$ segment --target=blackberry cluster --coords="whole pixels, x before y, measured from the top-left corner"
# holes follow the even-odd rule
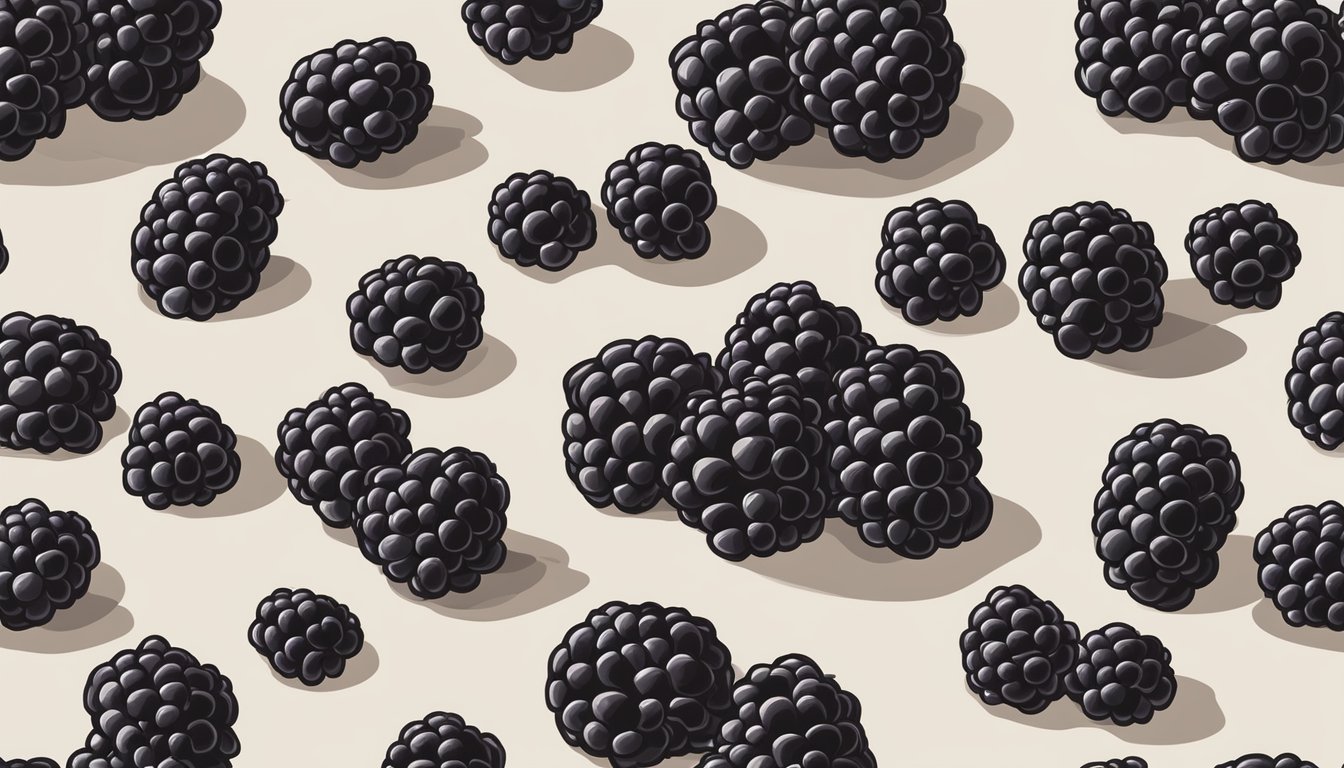
[[[1167,266],[1154,241],[1153,232],[1146,222],[1133,220],[1128,212],[1104,202],[1080,202],[1034,219],[1024,243],[1026,261],[1019,275],[1019,287],[1040,328],[1051,334],[1059,351],[1071,358],[1084,359],[1096,352],[1139,351],[1150,345],[1154,329],[1162,320],[1164,305],[1162,287],[1168,276]]]
[[[1176,611],[1188,606],[1198,589],[1211,584],[1219,569],[1218,553],[1236,524],[1236,511],[1244,497],[1239,460],[1225,436],[1209,433],[1199,427],[1165,419],[1140,425],[1113,446],[1094,505],[1093,529],[1105,579],[1113,588],[1126,590],[1135,601],[1162,611]]]
[[[1316,764],[1302,759],[1291,753],[1284,753],[1274,757],[1261,753],[1255,753],[1242,756],[1234,760],[1219,764],[1216,768],[1318,768]]]
[[[0,512],[0,625],[10,630],[23,630],[47,624],[59,610],[71,607],[88,592],[93,569],[102,561],[99,540],[89,521],[78,513],[51,510],[39,499],[27,499]]]
[[[320,595],[306,589],[293,590],[280,588],[259,603],[254,621],[249,628],[249,642],[256,651],[265,657],[276,672],[287,679],[299,679],[306,686],[317,686],[328,678],[338,678],[344,672],[347,661],[357,655],[364,646],[364,635],[358,617],[345,605],[325,595]]]
[[[1087,634],[1082,640],[1079,660],[1064,680],[1069,694],[1088,718],[1124,726],[1149,723],[1155,713],[1171,706],[1177,691],[1177,681],[1171,666],[1171,653],[1156,636],[1139,634],[1131,625],[1113,623]]]
[[[0,764],[0,768],[59,768],[58,764],[53,760],[46,758],[33,758],[25,760],[23,759],[18,759],[6,761]]]
[[[263,164],[216,153],[206,158],[187,161],[178,167],[171,178],[161,183],[142,211],[140,221],[132,236],[132,272],[164,316],[202,321],[233,309],[256,292],[271,255],[269,247],[278,236],[277,219],[285,204],[278,187]]]
[[[1270,310],[1279,303],[1282,293],[1282,284],[1292,277],[1301,257],[1297,232],[1290,223],[1280,218],[1272,205],[1250,200],[1237,204],[1226,204],[1192,220],[1185,244],[1195,275],[1217,303],[1244,309],[1252,306]]]
[[[1112,116],[1128,113],[1145,122],[1157,122],[1165,118],[1174,107],[1184,106],[1190,102],[1192,82],[1181,70],[1181,60],[1204,17],[1205,0],[1078,0],[1079,9],[1075,23],[1077,38],[1075,79],[1080,89],[1095,100],[1101,113]]]
[[[578,189],[570,179],[541,170],[530,173],[515,173],[495,189],[488,207],[488,236],[503,256],[524,267],[537,266],[549,271],[559,271],[569,266],[579,253],[592,247],[596,240],[596,222],[588,193]]]
[[[623,512],[638,513],[651,509],[662,497],[661,472],[670,457],[678,423],[690,393],[718,389],[722,377],[707,355],[695,353],[681,339],[647,336],[639,340],[616,340],[605,346],[595,357],[581,361],[565,373],[564,387],[567,410],[562,421],[567,473],[581,494],[593,507],[615,506]]]
[[[648,259],[659,257],[670,260],[695,259],[705,254],[711,244],[707,221],[717,207],[717,198],[708,166],[697,152],[677,146],[650,142],[632,148],[624,159],[616,161],[607,170],[601,194],[609,221],[640,257]]]
[[[127,493],[139,497],[151,509],[162,510],[172,506],[205,506],[237,484],[241,467],[241,459],[237,452],[237,436],[215,409],[174,392],[166,392],[139,408],[129,432],[129,443],[121,458],[123,486]]]
[[[494,735],[467,724],[461,716],[452,713],[434,712],[406,725],[395,742],[389,746],[381,768],[430,768],[435,765],[444,768],[505,768],[505,749]]]
[[[982,306],[984,293],[1000,283],[1006,270],[1006,258],[990,228],[979,222],[973,207],[959,200],[943,201],[928,197],[910,206],[897,207],[887,215],[882,234],[882,248],[877,257],[876,290],[888,304],[900,309],[906,321],[919,325],[978,314]]]
[[[458,262],[409,255],[387,261],[361,278],[358,290],[347,299],[346,309],[350,322],[350,336],[353,349],[387,367],[399,366],[411,373],[422,373],[429,370],[452,371],[461,366],[469,352],[479,346],[485,337],[481,324],[485,298],[474,273]]]
[[[5,0],[0,6],[0,160],[19,160],[30,154],[38,140],[57,137],[64,131],[68,109],[82,105],[86,94],[83,60],[88,32],[82,0]]]
[[[397,153],[414,141],[433,104],[434,91],[430,83],[430,69],[418,59],[413,45],[383,37],[365,43],[346,40],[297,61],[280,95],[281,127],[296,149],[344,168],[353,168],[361,162],[373,162],[386,153]]]
[[[1086,764],[1081,768],[1149,768],[1148,763],[1142,758],[1134,756],[1113,759],[1102,762],[1094,762]]]
[[[667,758],[709,749],[722,722],[733,713],[733,674],[729,649],[719,640],[714,624],[681,608],[666,608],[654,603],[631,605],[617,601],[592,611],[585,621],[571,628],[551,654],[547,665],[546,703],[564,740],[594,757],[607,759],[614,768],[639,768],[656,764]]]
[[[122,381],[122,369],[112,354],[110,345],[93,329],[66,318],[50,315],[34,316],[24,312],[13,312],[0,319],[0,447],[51,453],[61,449],[86,455],[98,447],[103,435],[102,423],[113,417],[116,409],[115,395]]]
[[[354,529],[362,553],[392,581],[407,584],[412,593],[424,599],[436,599],[451,593],[466,593],[478,588],[482,575],[495,572],[503,564],[507,550],[502,538],[506,528],[510,495],[508,486],[487,456],[461,447],[443,451],[427,447],[409,456],[399,465],[378,468],[369,474],[365,493],[358,499],[354,514]]]
[[[1075,624],[1066,620],[1055,605],[1038,597],[1025,586],[996,587],[970,614],[968,627],[962,635],[960,644],[968,686],[988,705],[1006,704],[1026,714],[1038,713],[1067,693],[1064,678],[1074,668],[1079,656],[1079,631]]]
[[[400,463],[411,451],[409,436],[411,425],[406,413],[377,398],[360,383],[348,383],[327,390],[321,397],[304,407],[290,410],[277,428],[278,446],[274,455],[277,469],[287,479],[290,492],[298,501],[313,508],[326,524],[338,528],[350,527],[356,500],[364,493],[367,474],[376,468]]]
[[[589,25],[603,11],[603,0],[466,0],[462,7],[462,16],[472,40],[488,54],[506,64],[515,64],[526,58],[544,60],[570,51],[574,34]]]
[[[1266,597],[1271,598],[1287,623],[1293,626],[1321,627],[1344,632],[1344,508],[1336,501],[1327,501],[1318,506],[1301,506],[1293,508],[1258,534],[1254,548],[1259,584]]]
[[[1288,414],[1291,422],[1303,435],[1324,450],[1335,450],[1344,440],[1344,339],[1344,312],[1330,312],[1320,319],[1316,325],[1303,331],[1293,354],[1292,365],[1284,380],[1288,398]],[[5,421],[0,416],[0,426]]]
[[[86,54],[88,103],[99,117],[111,121],[145,120],[170,113],[199,82],[201,73],[200,61],[210,50],[214,41],[213,31],[221,18],[220,0],[85,0],[91,33]]]

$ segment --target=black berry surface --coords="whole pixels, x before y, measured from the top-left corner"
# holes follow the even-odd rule
[[[1149,768],[1148,763],[1142,758],[1134,756],[1119,758],[1103,761],[1099,761],[1086,764],[1081,768]]]
[[[1080,90],[1095,99],[1099,110],[1110,117],[1127,113],[1145,122],[1157,122],[1165,118],[1173,108],[1186,105],[1190,100],[1192,84],[1181,68],[1181,60],[1204,16],[1204,0],[1078,0],[1078,12],[1075,22],[1077,37],[1075,78]]]
[[[139,496],[149,508],[161,510],[173,506],[206,506],[237,483],[241,467],[236,435],[213,408],[174,392],[166,392],[139,408],[129,431],[129,443],[121,458],[123,487],[128,494]]]
[[[1321,504],[1293,507],[1281,518],[1271,523],[1257,535],[1254,550],[1258,571],[1258,582],[1266,597],[1271,599],[1288,624],[1344,631],[1344,507],[1333,500]]]
[[[1171,665],[1171,653],[1158,637],[1142,634],[1125,623],[1112,623],[1083,637],[1078,661],[1065,680],[1069,696],[1078,703],[1087,717],[1124,726],[1147,723],[1158,712],[1172,705],[1177,692],[1177,680]]]
[[[10,254],[8,249],[3,242],[3,236],[0,234],[0,273],[2,273],[8,268],[10,261]]]
[[[452,371],[461,366],[470,351],[479,346],[485,337],[480,320],[485,308],[485,297],[474,273],[458,262],[409,255],[392,260],[362,276],[357,290],[348,298],[346,306],[352,346],[358,353],[370,357],[385,367],[401,367],[411,373],[422,373],[429,370]]]
[[[1344,312],[1330,312],[1321,318],[1316,325],[1303,331],[1294,350],[1291,367],[1285,378],[1285,386],[1288,397],[1288,413],[1290,421],[1307,438],[1324,450],[1335,450],[1344,440]]]
[[[1316,764],[1302,759],[1291,753],[1284,753],[1275,757],[1262,753],[1252,753],[1221,764],[1215,768],[1318,768]]]
[[[907,321],[918,325],[976,315],[982,308],[984,293],[1000,283],[1006,271],[1006,259],[991,229],[980,222],[973,208],[961,200],[942,201],[928,197],[912,205],[895,208],[887,215],[882,232],[882,249],[877,256],[877,291],[888,304],[899,309]]]
[[[709,167],[696,151],[678,146],[649,142],[635,147],[608,168],[601,193],[609,221],[640,257],[648,259],[659,257],[670,260],[694,259],[706,254],[710,244],[710,232],[707,221],[717,207],[717,194],[713,186]]]
[[[389,746],[381,768],[504,768],[506,754],[503,746],[495,736],[466,723],[460,715],[440,711],[431,713],[420,719],[407,724],[402,730],[397,740]]]
[[[588,193],[578,189],[570,179],[541,170],[530,173],[515,173],[495,189],[488,207],[488,235],[503,256],[524,267],[537,266],[549,271],[560,271],[572,264],[579,253],[592,247],[596,240],[596,220]]]
[[[19,160],[30,153],[39,139],[58,137],[65,128],[67,109],[82,105],[86,94],[83,59],[88,30],[83,3],[75,0],[4,0],[0,5],[0,160]]]
[[[1292,277],[1301,259],[1297,232],[1289,222],[1280,218],[1274,206],[1253,199],[1216,208],[1192,220],[1185,244],[1195,275],[1217,303],[1242,308],[1257,307],[1265,310],[1275,307],[1280,301],[1283,283]]]
[[[48,758],[33,758],[29,759],[18,759],[10,760],[0,763],[0,768],[60,768],[56,762]]]
[[[572,49],[574,34],[589,25],[603,10],[603,0],[464,0],[462,7],[462,16],[471,39],[487,53],[506,64],[515,64],[526,58],[544,60]]]
[[[1079,631],[1074,623],[1066,620],[1054,603],[1041,599],[1025,586],[996,587],[971,613],[960,643],[968,687],[988,705],[1008,705],[1026,714],[1038,713],[1066,694],[1065,677],[1074,667],[1079,655]]]
[[[319,685],[328,678],[339,678],[345,670],[347,661],[357,655],[364,647],[364,634],[358,617],[345,605],[325,595],[317,594],[310,590],[279,588],[257,605],[255,618],[248,631],[249,642],[258,653],[265,657],[277,674],[289,679],[296,679],[309,686]]]
[[[201,77],[200,61],[214,44],[214,29],[221,19],[220,0],[85,0],[91,33],[86,54],[89,105],[100,118],[113,121],[144,120],[167,114],[178,106],[184,95],[196,87]]]
[[[22,630],[46,624],[61,610],[72,606],[88,592],[93,571],[102,560],[99,540],[89,521],[77,512],[51,510],[40,500],[28,499],[0,511],[0,625],[9,630]]]

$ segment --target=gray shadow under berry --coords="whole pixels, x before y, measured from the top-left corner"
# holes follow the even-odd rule
[[[465,112],[435,105],[421,125],[414,141],[396,153],[385,153],[375,161],[359,163],[356,167],[347,169],[317,158],[309,158],[337,182],[348,187],[373,190],[402,189],[432,184],[459,177],[483,165],[490,156],[486,147],[474,138],[484,128],[477,118]]]
[[[366,641],[357,656],[347,660],[344,672],[338,677],[329,677],[317,686],[304,685],[298,678],[287,678],[276,672],[266,659],[258,655],[259,662],[265,664],[276,681],[294,689],[318,693],[335,692],[352,688],[372,678],[380,666],[380,657],[377,650],[372,643]]]
[[[481,393],[503,382],[517,367],[517,356],[508,344],[487,333],[479,346],[470,351],[461,366],[452,371],[439,371],[434,369],[421,373],[412,373],[403,368],[385,366],[369,356],[364,359],[380,373],[390,386],[404,392],[439,398],[459,398]]]
[[[1323,627],[1294,627],[1286,622],[1282,614],[1269,598],[1263,598],[1252,608],[1252,617],[1256,625],[1263,631],[1277,638],[1302,646],[1335,653],[1344,653],[1344,632],[1339,632]]]
[[[575,34],[572,47],[569,52],[540,61],[526,58],[516,64],[507,64],[482,52],[490,62],[522,84],[541,90],[560,92],[576,92],[598,87],[614,80],[628,70],[634,61],[635,53],[633,48],[623,37],[601,26],[591,25]]]
[[[87,594],[70,607],[56,612],[51,621],[44,625],[20,631],[0,629],[0,648],[44,654],[58,654],[84,650],[102,645],[127,635],[135,625],[134,616],[121,604],[126,592],[125,578],[110,563],[102,562],[92,570],[90,588]]]
[[[1260,314],[1265,311],[1258,308],[1239,309],[1235,307],[1215,302],[1209,290],[1194,277],[1171,280],[1164,285],[1162,290],[1166,308],[1198,322],[1217,324],[1239,316]],[[1291,280],[1284,284],[1284,292],[1291,291]]]
[[[1258,567],[1254,559],[1254,538],[1246,535],[1231,535],[1219,552],[1219,572],[1212,583],[1196,591],[1194,599],[1181,613],[1196,614],[1220,613],[1248,606],[1264,596],[1258,585],[1257,575]]]
[[[311,275],[304,266],[286,257],[273,254],[262,273],[261,282],[256,292],[232,310],[217,314],[206,322],[214,323],[265,316],[279,311],[296,303],[308,293],[312,285]],[[136,291],[141,304],[154,313],[161,314],[156,303],[141,287]]]
[[[238,435],[236,450],[240,458],[239,476],[234,486],[224,493],[218,494],[212,502],[205,506],[171,506],[163,512],[186,518],[212,518],[229,517],[248,513],[264,508],[287,493],[286,481],[276,469],[272,450],[253,438]]]
[[[1203,375],[1230,365],[1243,357],[1247,351],[1247,345],[1239,336],[1219,326],[1168,311],[1161,322],[1154,330],[1152,341],[1147,348],[1137,352],[1119,351],[1108,353],[1095,353],[1086,359],[1093,364],[1113,370],[1149,378],[1182,378]]]
[[[122,443],[121,439],[128,429],[131,421],[130,415],[119,405],[109,420],[102,422],[103,435],[98,447],[88,453],[79,453],[63,450],[45,454],[31,449],[18,450],[7,448],[0,448],[0,459],[25,459],[62,462],[93,455],[105,450],[109,443]]]

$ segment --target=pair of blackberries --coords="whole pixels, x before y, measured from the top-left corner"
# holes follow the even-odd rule
[[[88,593],[93,572],[102,560],[100,543],[90,521],[75,511],[50,510],[41,500],[28,499],[0,510],[0,625],[9,630],[23,630],[44,625],[51,621],[58,611],[71,607]]]
[[[317,686],[329,678],[339,678],[345,670],[346,663],[364,648],[364,634],[359,619],[347,606],[325,595],[316,594],[312,590],[279,588],[260,602],[248,631],[249,642],[256,651],[265,657],[276,673],[288,679],[296,679],[308,686]]]
[[[603,11],[603,0],[464,0],[461,13],[471,39],[488,54],[506,64],[516,64],[524,59],[545,60],[571,50],[574,35],[592,22]]]
[[[171,506],[207,506],[237,483],[241,469],[241,459],[237,450],[237,436],[213,408],[174,392],[166,392],[139,408],[129,431],[128,445],[121,457],[123,486],[128,494],[139,496],[150,509],[163,510]]]

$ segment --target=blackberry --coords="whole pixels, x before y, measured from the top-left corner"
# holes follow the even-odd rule
[[[1194,83],[1188,108],[1193,117],[1210,120],[1235,139],[1235,151],[1245,161],[1281,164],[1290,160],[1308,162],[1344,147],[1344,44],[1339,37],[1336,14],[1312,0],[1205,0],[1209,10],[1181,59],[1182,73]]]
[[[908,0],[894,4],[885,0],[800,0],[799,15],[789,30],[793,49],[790,61],[802,95],[802,104],[819,125],[828,128],[832,144],[842,154],[881,162],[913,156],[927,139],[941,134],[948,124],[951,107],[959,95],[965,57],[944,14],[946,0]]]
[[[0,234],[0,273],[3,273],[9,265],[10,259],[10,255],[8,250],[3,243],[3,236]]]
[[[136,767],[229,768],[242,749],[233,727],[238,717],[238,704],[230,680],[211,664],[204,664],[186,650],[174,647],[161,636],[148,636],[134,649],[122,651],[90,673],[84,692],[84,706],[93,724],[84,749],[72,755],[68,768],[127,768]]]
[[[206,506],[237,483],[241,467],[236,435],[213,408],[174,392],[166,392],[138,409],[129,433],[129,444],[121,456],[123,488],[129,494],[140,497],[150,509],[162,510],[172,506]]]
[[[1258,582],[1266,597],[1271,598],[1287,623],[1293,626],[1322,627],[1344,632],[1344,508],[1336,501],[1327,501],[1318,506],[1300,506],[1290,509],[1285,516],[1273,522],[1257,535],[1254,550],[1258,571]]]
[[[677,146],[651,142],[634,147],[625,158],[614,163],[607,170],[601,194],[610,222],[640,257],[648,259],[659,257],[672,261],[698,258],[706,253],[711,242],[707,221],[717,207],[717,194],[713,186],[709,168],[697,152]]]
[[[549,657],[545,700],[565,741],[594,757],[607,759],[614,768],[638,768],[657,764],[667,758],[709,749],[722,721],[733,712],[731,651],[721,642],[712,623],[681,608],[666,607],[650,602],[634,605],[614,601],[591,612],[585,621],[571,628]]]
[[[110,121],[145,120],[167,114],[177,107],[184,95],[196,87],[201,77],[200,61],[210,50],[214,41],[214,29],[220,20],[221,6],[219,0],[85,0],[91,33],[85,58],[89,105],[99,117]]]
[[[87,455],[99,446],[103,435],[102,423],[113,417],[116,409],[115,395],[122,381],[122,371],[108,344],[94,329],[57,316],[13,312],[0,319],[0,447],[49,453],[61,450]]]
[[[753,5],[740,5],[698,25],[695,33],[676,45],[669,58],[674,82],[678,92],[676,110],[687,123],[692,137],[715,157],[736,168],[748,168],[755,160],[769,161],[790,147],[802,144],[811,138],[815,129],[810,117],[801,108],[796,80],[789,69],[790,42],[789,27],[795,13],[785,3],[767,0]]]
[[[889,305],[899,308],[907,321],[919,325],[978,314],[983,304],[983,294],[1001,282],[1006,269],[1006,259],[991,229],[980,222],[970,205],[960,200],[944,201],[926,197],[912,206],[897,207],[887,215],[882,234],[882,249],[878,255],[876,285],[878,292]]]
[[[0,160],[17,160],[27,156],[39,139],[57,137],[64,131],[68,109],[82,105],[86,91],[83,75],[83,50],[88,33],[82,3],[71,0],[4,0],[0,5],[0,91]]]
[[[1239,204],[1226,204],[1192,220],[1185,244],[1195,275],[1217,303],[1240,308],[1257,307],[1270,310],[1280,302],[1282,284],[1292,277],[1301,257],[1297,232],[1289,222],[1280,219],[1274,206],[1249,199]]]
[[[377,468],[369,474],[365,492],[357,501],[353,523],[359,547],[367,559],[380,567],[387,579],[408,585],[412,593],[424,599],[437,599],[449,593],[466,593],[478,588],[482,575],[496,572],[504,562],[507,550],[502,538],[506,528],[510,497],[509,486],[486,455],[458,447],[444,451],[427,447],[412,454],[400,465]]]
[[[603,11],[603,0],[466,0],[462,7],[462,16],[472,40],[488,54],[506,64],[515,64],[526,58],[544,60],[570,51],[574,34],[589,25]]]
[[[1148,768],[1148,763],[1143,758],[1131,756],[1129,757],[1113,759],[1102,762],[1094,762],[1086,764],[1081,768]]]
[[[1078,662],[1064,679],[1069,695],[1090,719],[1101,721],[1108,720],[1120,726],[1148,723],[1155,713],[1170,707],[1177,692],[1177,680],[1171,666],[1171,653],[1157,637],[1140,633],[1127,623],[1112,623],[1083,637]]]
[[[772,664],[754,665],[734,687],[732,697],[735,711],[722,725],[713,751],[699,761],[699,768],[744,768],[760,766],[830,766],[834,768],[876,768],[878,762],[869,749],[866,733],[861,721],[861,706],[858,698],[840,686],[832,676],[824,674],[816,663],[806,656],[791,654],[778,659]]]
[[[1155,243],[1149,223],[1133,220],[1128,212],[1104,202],[1080,202],[1034,219],[1024,244],[1026,259],[1019,276],[1019,288],[1040,328],[1052,334],[1058,351],[1074,359],[1085,359],[1095,352],[1140,351],[1150,344],[1154,329],[1162,320],[1164,305],[1162,287],[1168,276],[1167,265]]]
[[[417,138],[420,124],[429,116],[434,96],[429,68],[418,59],[413,45],[383,37],[365,43],[346,40],[298,60],[280,94],[281,127],[296,149],[345,169],[378,159],[385,153],[398,153]]]
[[[1317,768],[1316,764],[1306,761],[1291,753],[1286,753],[1273,757],[1262,753],[1246,754],[1234,760],[1219,764],[1216,768]]]
[[[1186,105],[1190,100],[1192,84],[1181,70],[1181,59],[1204,17],[1203,0],[1078,0],[1078,12],[1075,23],[1077,38],[1075,79],[1080,89],[1095,100],[1100,111],[1105,115],[1116,116],[1126,113],[1146,122],[1160,122],[1175,107]]]
[[[572,263],[579,253],[592,247],[596,240],[596,222],[588,193],[578,189],[570,179],[541,170],[529,174],[516,172],[495,189],[489,205],[488,235],[503,256],[524,267],[539,266],[548,271],[561,271]]]
[[[49,510],[42,501],[29,498],[0,512],[0,625],[10,630],[22,630],[47,624],[59,610],[71,607],[87,593],[93,571],[102,560],[99,540],[90,522],[77,512]]]
[[[142,211],[140,222],[132,236],[132,272],[164,316],[202,321],[233,309],[256,292],[271,255],[269,247],[278,236],[277,219],[285,204],[278,187],[263,164],[218,154],[180,164],[171,178],[161,183]]]
[[[319,595],[307,589],[292,590],[280,587],[258,604],[255,619],[249,629],[249,642],[256,651],[265,657],[276,672],[287,679],[299,679],[304,685],[317,686],[328,678],[338,678],[344,672],[347,660],[356,656],[364,646],[364,635],[358,617],[345,605],[325,595]]]
[[[387,261],[361,278],[358,290],[348,298],[346,306],[353,349],[387,367],[399,366],[411,373],[422,373],[429,370],[452,371],[461,366],[470,351],[479,346],[485,337],[480,321],[484,310],[485,297],[474,273],[458,262],[408,255]]]
[[[33,758],[25,760],[23,759],[18,759],[6,761],[0,764],[0,768],[59,768],[58,764],[54,761],[48,758]]]
[[[1284,382],[1289,402],[1288,413],[1290,421],[1307,438],[1324,450],[1335,450],[1344,440],[1344,381],[1344,312],[1330,312],[1320,319],[1316,325],[1303,331],[1293,354],[1292,364]]]
[[[583,497],[596,508],[614,505],[623,512],[638,513],[651,509],[661,498],[660,475],[670,456],[678,422],[690,393],[719,387],[722,377],[707,355],[695,353],[681,339],[647,336],[639,340],[623,339],[606,344],[595,357],[581,361],[566,373],[563,384],[567,408],[562,423],[566,472]]]
[[[290,410],[277,428],[278,446],[274,455],[277,469],[287,479],[290,492],[298,501],[313,508],[326,524],[338,528],[350,527],[356,501],[364,491],[367,473],[379,467],[400,463],[412,450],[408,437],[412,426],[406,413],[377,398],[360,383],[348,383],[327,390],[321,397],[304,407]]]
[[[466,723],[462,717],[454,713],[434,712],[408,724],[403,728],[397,741],[389,746],[382,768],[430,768],[437,766],[444,768],[505,768],[505,749],[496,737]]]
[[[960,644],[968,686],[988,705],[1006,704],[1026,714],[1036,714],[1066,694],[1065,675],[1073,669],[1079,655],[1079,631],[1074,623],[1066,620],[1055,604],[1041,599],[1025,586],[996,587],[970,614],[968,628],[961,636]]]
[[[831,443],[830,471],[835,480],[834,510],[871,546],[888,548],[904,557],[919,559],[981,536],[990,523],[994,501],[977,477],[983,461],[979,450],[981,431],[964,402],[964,382],[958,369],[938,351],[921,351],[903,344],[870,349],[861,363],[836,375],[838,393],[834,409],[840,417],[825,426]]]

